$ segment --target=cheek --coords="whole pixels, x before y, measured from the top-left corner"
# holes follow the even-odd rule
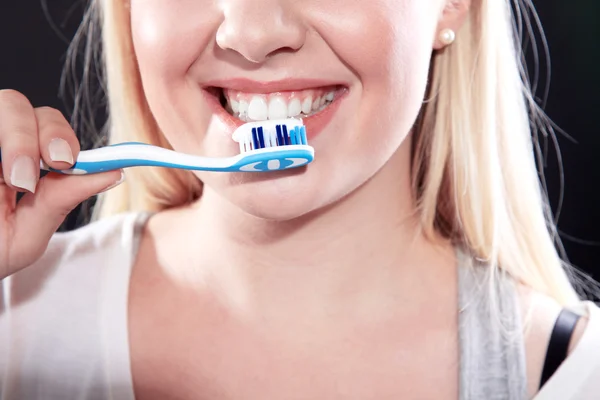
[[[185,74],[212,37],[210,33],[211,16],[216,14],[210,10],[209,5],[214,2],[207,0],[131,0],[131,25],[134,50],[142,77],[145,81],[149,76],[172,80],[179,78]]]
[[[354,70],[364,84],[397,84],[401,87],[421,78],[428,65],[432,50],[433,35],[437,19],[437,15],[429,0],[369,0],[368,6],[364,0],[331,0],[326,2],[327,6],[320,5],[321,9],[319,33],[331,44],[338,56]]]
[[[427,85],[429,66],[436,23],[436,15],[426,0],[370,0],[367,7],[363,1],[358,2],[345,0],[346,8],[337,3],[339,10],[337,18],[323,18],[324,23],[320,32],[335,50],[339,58],[345,61],[360,80],[362,100],[355,121],[357,128],[356,135],[362,136],[356,140],[362,143],[368,138],[373,147],[369,155],[377,154],[384,158],[389,157],[391,151],[399,146],[410,130],[420,110]],[[378,134],[375,144],[371,139]],[[365,157],[369,156],[365,153],[360,153]]]
[[[197,148],[198,132],[205,132],[210,110],[198,109],[197,105],[203,103],[194,81],[189,79],[188,71],[214,38],[214,27],[218,22],[218,12],[212,9],[213,0],[131,0],[131,25],[133,44],[145,96],[151,111],[166,139],[176,148]]]

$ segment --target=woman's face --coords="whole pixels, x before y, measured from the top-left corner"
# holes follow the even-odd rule
[[[239,154],[239,146],[231,138],[232,131],[246,118],[259,120],[309,114],[305,119],[310,144],[315,148],[315,161],[304,169],[273,173],[247,174],[197,173],[204,184],[235,205],[252,214],[267,218],[286,219],[297,217],[334,202],[359,187],[377,173],[390,159],[406,138],[421,107],[426,87],[430,58],[444,17],[442,0],[131,0],[132,35],[145,93],[152,112],[162,131],[175,150],[203,156],[221,157]],[[220,97],[227,99],[227,105],[221,106]]]

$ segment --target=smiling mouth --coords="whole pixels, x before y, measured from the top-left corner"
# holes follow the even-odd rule
[[[294,91],[285,91],[270,93],[252,93],[217,87],[213,87],[208,90],[218,98],[220,104],[227,113],[237,119],[244,122],[272,120],[291,118],[310,118],[323,112],[344,93],[345,88],[338,85],[325,87]]]

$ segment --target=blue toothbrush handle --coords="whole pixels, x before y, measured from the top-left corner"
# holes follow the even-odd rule
[[[128,142],[90,150],[82,151],[71,169],[59,170],[50,167],[44,161],[40,161],[40,169],[67,175],[81,175],[99,173],[125,168],[145,166],[221,172],[258,172],[280,170],[300,167],[314,161],[314,150],[308,145],[296,145],[252,151],[232,157],[218,158],[210,158],[178,153],[174,151],[138,142]]]
[[[118,154],[125,155],[123,151],[114,152],[109,149],[115,149],[119,146],[119,150],[139,149],[142,146],[149,146],[146,148],[157,148],[144,143],[136,142],[127,142],[123,143],[111,145],[96,149],[81,151],[78,158],[70,168],[62,170],[54,169],[40,158],[40,170],[68,175],[82,175],[99,173],[137,166],[141,166],[148,165],[148,160],[138,159],[118,158]],[[0,147],[0,163],[2,160],[2,152]],[[100,153],[105,153],[103,158]]]

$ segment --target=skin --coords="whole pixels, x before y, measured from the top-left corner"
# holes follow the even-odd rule
[[[444,28],[459,30],[471,6],[467,0],[449,2],[401,0],[354,1],[330,0],[248,2],[243,0],[193,1],[131,0],[133,41],[148,102],[165,136],[175,149],[214,155],[234,155],[230,133],[214,119],[198,87],[211,80],[244,77],[258,81],[297,78],[341,79],[350,91],[330,125],[312,142],[319,156],[305,172],[264,176],[197,174],[206,186],[201,200],[193,206],[153,216],[146,229],[131,284],[130,329],[136,395],[149,398],[457,398],[458,367],[456,263],[452,246],[442,239],[426,240],[419,231],[409,177],[411,129],[425,93],[431,51],[444,47],[437,39]],[[530,395],[536,392],[548,335],[560,307],[547,299],[526,336]],[[521,288],[524,309],[543,297]]]
[[[46,250],[50,238],[63,222],[65,218],[79,203],[92,196],[117,185],[123,180],[119,170],[87,177],[50,175],[39,181],[39,164],[41,159],[55,169],[68,169],[79,152],[79,143],[75,134],[64,117],[59,111],[46,107],[34,108],[24,95],[15,90],[0,90],[0,144],[2,160],[0,164],[0,280],[34,263]],[[17,191],[25,194],[17,204]]]
[[[200,202],[154,215],[146,227],[130,283],[129,325],[133,381],[137,399],[392,398],[458,398],[458,376],[456,264],[453,247],[442,238],[425,239],[420,232],[409,178],[410,130],[423,100],[431,52],[444,46],[436,39],[443,28],[459,30],[468,12],[469,1],[413,0],[304,0],[264,0],[259,3],[242,0],[130,0],[132,32],[144,90],[156,120],[175,150],[219,156],[236,152],[225,128],[215,120],[200,91],[202,83],[215,79],[242,77],[263,81],[292,77],[342,79],[350,91],[330,125],[311,142],[319,155],[307,171],[264,176],[197,174],[206,186]],[[55,158],[49,152],[51,140],[62,137],[75,158],[80,148],[66,120],[53,109],[35,109],[21,93],[0,90],[0,143],[3,157],[0,184],[0,276],[6,276],[30,264],[42,254],[52,233],[72,208],[82,200],[115,184],[119,178],[118,171],[90,177],[47,176],[16,205],[15,193],[24,190],[11,183],[11,172],[18,155],[30,156],[34,166],[42,159],[57,169],[70,166],[69,157]],[[560,307],[548,298],[521,287],[522,310],[534,310],[525,338],[530,395],[535,393],[551,327]],[[583,319],[574,338],[576,344],[586,324]]]
[[[136,393],[144,399],[169,395],[175,398],[338,398],[455,398],[457,393],[456,300],[456,270],[452,246],[442,240],[428,241],[419,233],[409,174],[410,131],[424,98],[432,49],[441,47],[436,38],[443,28],[458,30],[468,11],[468,1],[446,5],[438,1],[384,0],[369,2],[340,0],[318,1],[272,1],[257,3],[239,0],[197,1],[133,0],[131,6],[133,40],[146,97],[158,124],[175,150],[218,155],[230,154],[234,145],[202,97],[199,85],[217,79],[244,77],[263,82],[293,77],[342,80],[350,91],[331,123],[311,143],[320,156],[304,173],[264,177],[198,173],[205,185],[202,199],[192,207],[162,213],[150,220],[133,275],[130,303],[130,328]],[[407,385],[429,376],[441,385]],[[431,372],[431,363],[441,366]]]
[[[419,111],[426,87],[429,61],[443,4],[438,0],[418,4],[413,1],[377,1],[367,7],[364,2],[341,0],[292,2],[270,0],[259,4],[245,1],[179,1],[177,7],[165,0],[135,1],[131,3],[133,40],[146,95],[152,111],[166,137],[175,149],[185,149],[189,152],[219,156],[235,154],[238,148],[206,105],[199,86],[213,80],[243,77],[257,81],[272,81],[288,78],[313,78],[340,81],[350,88],[350,93],[326,130],[311,143],[319,153],[318,160],[303,174],[263,176],[197,173],[210,192],[205,201],[212,201],[215,197],[228,199],[240,212],[268,219],[290,221],[338,201],[373,177],[389,161],[406,138]],[[394,179],[408,191],[406,157],[399,158]],[[458,28],[464,14],[457,10],[446,15],[444,26]],[[400,200],[410,209],[408,196]],[[368,137],[367,133],[377,134],[377,140]],[[382,93],[386,93],[386,101],[382,102]],[[273,29],[264,30],[266,23]]]

